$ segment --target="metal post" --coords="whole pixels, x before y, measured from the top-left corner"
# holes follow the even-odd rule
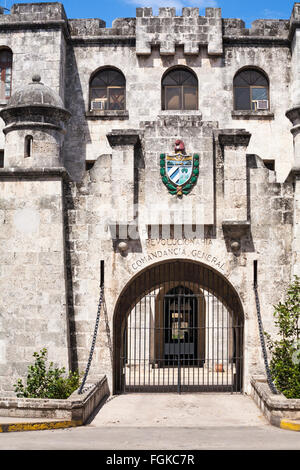
[[[104,284],[104,260],[101,260],[100,263],[100,287],[103,288]]]
[[[182,393],[181,392],[181,371],[180,366],[181,368],[180,359],[180,349],[181,351],[180,339],[181,319],[180,311],[181,309],[181,302],[180,293],[178,296],[178,328],[177,332],[178,350],[178,382],[177,386],[178,390],[178,394]]]

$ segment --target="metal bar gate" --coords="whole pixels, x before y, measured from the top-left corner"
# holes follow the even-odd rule
[[[213,270],[200,264],[186,261],[173,261],[153,266],[133,280],[124,296],[123,309],[121,298],[120,309],[123,320],[123,333],[121,339],[119,369],[119,392],[170,392],[215,391],[240,392],[242,388],[243,346],[243,317],[240,303],[237,295],[227,281]]]

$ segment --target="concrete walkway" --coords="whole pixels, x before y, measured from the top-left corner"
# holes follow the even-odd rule
[[[87,425],[68,429],[60,429],[29,432],[14,432],[0,434],[0,450],[104,450],[108,451],[135,450],[251,450],[300,450],[299,433],[281,429],[270,425],[250,397],[241,395],[219,394],[130,394],[110,398]]]
[[[110,398],[90,424],[97,427],[109,426],[132,427],[205,427],[228,426],[255,426],[268,425],[267,421],[250,396],[223,394],[209,394],[134,394],[122,395]]]

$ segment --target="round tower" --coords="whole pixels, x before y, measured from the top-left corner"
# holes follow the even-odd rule
[[[40,75],[34,75],[30,84],[16,90],[11,97],[6,107],[0,111],[0,115],[5,123],[5,127],[3,131],[6,137],[5,144],[4,166],[7,168],[17,167],[18,168],[44,168],[63,167],[62,150],[66,124],[71,115],[65,108],[60,96],[47,86],[42,83]]]

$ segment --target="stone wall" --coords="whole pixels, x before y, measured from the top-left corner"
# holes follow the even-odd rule
[[[205,17],[199,15],[199,9],[184,8],[181,16],[176,16],[173,8],[161,8],[158,16],[153,16],[151,9],[138,9],[136,18],[116,19],[109,29],[101,19],[67,20],[62,4],[16,4],[9,15],[0,16],[0,45],[8,47],[13,51],[13,91],[31,80],[32,70],[40,74],[44,83],[60,94],[72,116],[67,127],[62,160],[70,175],[62,190],[61,170],[51,176],[46,168],[37,173],[19,158],[20,170],[10,169],[0,173],[1,272],[0,281],[2,290],[1,307],[0,373],[2,391],[12,391],[12,381],[24,373],[34,351],[40,347],[49,347],[50,358],[62,364],[85,369],[92,340],[99,298],[100,260],[105,260],[105,299],[91,372],[92,379],[106,374],[112,390],[113,361],[114,313],[120,293],[136,274],[158,261],[186,259],[206,264],[228,280],[240,299],[244,309],[245,322],[244,391],[250,391],[250,375],[263,371],[253,288],[253,262],[258,261],[258,285],[265,331],[274,332],[272,305],[280,301],[291,278],[294,217],[298,217],[298,206],[294,202],[293,179],[286,180],[294,160],[293,141],[286,112],[289,107],[298,105],[298,3],[290,20],[256,20],[248,30],[240,19],[222,19],[220,9],[207,9]],[[180,199],[170,195],[162,182],[160,172],[160,153],[172,153],[175,139],[183,139],[188,153],[199,153],[200,172],[197,184],[188,196]],[[90,110],[89,95],[90,79],[97,70],[107,66],[118,68],[126,77],[126,111],[110,113],[94,113]],[[163,111],[161,99],[162,78],[166,71],[178,65],[192,69],[198,80],[199,107],[193,111]],[[256,67],[266,73],[270,86],[270,110],[258,112],[233,110],[233,78],[243,67]],[[148,212],[155,206],[160,225],[167,224],[171,211],[191,214],[195,223],[194,211],[202,206],[201,233],[196,240],[172,237],[148,238],[147,226],[154,221]],[[141,223],[137,237],[117,236],[113,231],[116,222],[128,229],[137,214]],[[268,170],[264,164],[266,160],[275,161],[275,172]],[[126,253],[120,251],[119,242],[124,239],[129,246]],[[85,171],[85,161],[95,161],[91,171]],[[294,253],[299,249],[294,239]]]
[[[1,396],[0,403],[1,417],[33,418],[47,419],[70,420],[69,427],[74,426],[80,426],[87,423],[88,420],[98,408],[101,404],[103,405],[110,392],[109,391],[106,376],[100,378],[98,382],[93,384],[88,383],[82,394],[78,394],[78,390],[74,391],[72,395],[67,399],[27,399],[12,397]]]
[[[68,190],[67,207],[70,226],[70,269],[72,273],[72,295],[68,299],[73,312],[71,332],[73,345],[81,368],[85,367],[94,326],[99,294],[99,263],[102,258],[105,262],[105,290],[106,308],[102,315],[91,372],[93,378],[100,373],[106,373],[111,387],[112,381],[112,360],[113,320],[116,303],[122,290],[134,275],[156,262],[171,259],[189,259],[207,264],[227,278],[240,297],[244,307],[245,323],[245,390],[250,390],[250,376],[258,371],[263,372],[264,368],[259,338],[253,284],[253,261],[258,260],[258,281],[264,328],[267,332],[274,333],[273,314],[273,305],[281,299],[288,285],[291,273],[291,256],[293,233],[293,183],[275,183],[275,173],[267,169],[259,157],[250,154],[247,159],[247,214],[251,225],[241,237],[241,249],[235,254],[230,247],[230,234],[223,232],[222,224],[224,215],[224,171],[221,148],[217,140],[214,146],[217,162],[215,187],[216,209],[215,231],[203,233],[203,237],[195,240],[149,239],[141,233],[137,240],[126,239],[129,247],[125,257],[118,249],[118,240],[114,240],[109,228],[113,194],[110,188],[115,187],[115,181],[111,179],[112,171],[112,161],[109,155],[102,155],[80,184],[71,183]],[[148,162],[153,160],[150,140],[143,148],[147,149],[143,156],[145,165],[138,165],[139,159],[135,160],[140,181],[139,198],[142,207]],[[159,195],[162,204],[171,197],[161,183],[159,165],[151,167],[152,193],[155,201],[155,194]],[[131,187],[128,196],[133,202],[133,191]],[[160,132],[168,129],[162,125]]]
[[[66,17],[62,4],[58,3],[38,3],[36,4],[16,4],[12,6],[11,11],[9,15],[0,15],[0,47],[6,47],[10,48],[13,54],[12,81],[12,93],[22,86],[31,82],[33,74],[39,74],[43,82],[58,93],[64,101],[65,85],[65,77],[66,49],[64,25],[65,25]],[[0,148],[4,148],[5,144],[4,136],[0,131]],[[6,102],[0,102],[1,109],[5,106]],[[1,119],[1,121],[1,131],[5,125]]]
[[[171,115],[160,115],[156,121],[152,122],[148,121],[141,123],[143,134],[142,142],[144,170],[139,173],[139,195],[135,198],[139,205],[138,211],[141,222],[155,225],[162,224],[176,225],[182,222],[186,217],[185,224],[214,225],[214,189],[213,185],[214,179],[213,175],[214,167],[213,131],[217,128],[218,122],[204,122],[199,115],[179,116]],[[199,158],[199,165],[201,169],[197,182],[188,198],[184,198],[179,202],[170,195],[164,186],[160,174],[160,154],[174,154],[174,142],[180,137],[184,142],[187,155],[197,154]]]
[[[211,8],[207,8],[205,17],[199,17],[199,8],[182,8],[182,17],[176,17],[176,12],[175,8],[159,8],[159,17],[153,17],[152,8],[137,8],[136,36],[136,53],[139,55],[147,55],[151,54],[151,46],[158,46],[160,50],[161,55],[175,55],[175,45],[183,45],[185,54],[199,54],[199,45],[207,45],[209,55],[220,55],[223,53],[222,40],[222,28],[221,9]]]
[[[68,328],[66,313],[65,267],[64,226],[62,216],[62,185],[61,178],[56,176],[41,180],[37,173],[26,179],[20,178],[3,171],[0,177],[0,234],[1,242],[0,253],[1,267],[0,284],[1,288],[0,313],[1,330],[0,349],[0,386],[1,394],[11,392],[16,379],[26,376],[28,364],[33,362],[33,353],[45,347],[49,350],[49,360],[60,366],[69,367]]]
[[[162,111],[161,98],[161,81],[164,74],[168,69],[177,65],[183,65],[192,69],[198,78],[199,96],[199,113],[205,121],[219,121],[219,128],[244,128],[252,134],[249,152],[268,160],[275,160],[278,180],[285,181],[292,163],[293,140],[290,134],[290,125],[285,113],[290,105],[290,66],[291,56],[288,42],[280,42],[282,36],[271,36],[274,42],[267,42],[268,36],[263,34],[259,35],[260,41],[251,46],[251,41],[245,44],[238,32],[233,37],[235,41],[224,43],[224,56],[216,57],[210,54],[206,46],[199,44],[199,53],[190,55],[185,53],[184,44],[178,44],[171,55],[163,55],[158,45],[153,45],[148,55],[137,55],[135,45],[128,41],[132,34],[125,36],[106,29],[107,42],[102,42],[103,32],[94,39],[84,34],[75,37],[68,49],[66,103],[67,108],[72,112],[73,117],[69,124],[65,149],[66,164],[73,177],[79,180],[84,173],[84,160],[94,161],[102,154],[110,153],[110,147],[105,135],[112,129],[138,129],[142,121],[155,121],[159,115],[168,115],[169,111]],[[126,114],[100,116],[89,112],[89,81],[94,72],[103,66],[113,66],[122,71],[126,79]],[[270,112],[234,112],[233,103],[233,80],[236,73],[242,68],[247,66],[257,67],[265,72],[270,81]],[[200,17],[158,17],[149,16],[136,18],[140,21],[160,21],[164,20],[177,21],[198,21]],[[278,74],[278,64],[284,64],[283,72]],[[186,115],[190,112],[177,112]]]
[[[251,380],[251,395],[258,406],[271,424],[278,427],[292,430],[296,430],[291,426],[284,426],[282,420],[288,419],[290,425],[294,422],[294,424],[299,424],[300,414],[300,399],[288,399],[280,393],[276,395],[272,393],[264,377],[255,376]]]
[[[257,20],[250,29],[245,29],[242,20],[220,18],[220,9],[207,9],[206,16],[199,16],[199,9],[184,8],[181,16],[175,16],[174,9],[162,8],[159,16],[153,16],[150,9],[138,9],[136,18],[115,19],[112,28],[105,28],[105,23],[99,19],[85,19],[67,20],[62,5],[58,3],[41,4],[15,4],[8,15],[2,15],[0,19],[0,45],[9,47],[13,53],[13,91],[31,78],[31,69],[41,75],[43,82],[58,92],[65,101],[66,107],[74,114],[68,130],[64,159],[72,176],[78,180],[83,176],[85,161],[97,159],[101,154],[110,152],[105,135],[113,128],[137,128],[140,121],[154,120],[161,112],[161,79],[167,69],[176,65],[185,65],[193,69],[199,79],[199,108],[204,120],[219,121],[221,128],[243,127],[253,134],[250,151],[266,159],[275,159],[279,181],[285,181],[291,163],[292,139],[289,133],[289,123],[284,113],[290,106],[291,57],[289,47],[288,20]],[[89,83],[91,75],[102,66],[113,66],[119,68],[126,77],[126,93],[127,115],[106,117],[86,115],[89,111]],[[233,114],[233,95],[232,84],[235,73],[244,66],[254,66],[263,69],[269,78],[271,108],[270,112],[253,115]],[[160,48],[164,32],[164,22],[170,22],[169,34],[178,36],[177,29],[188,30],[179,34],[180,39],[165,56]],[[145,56],[137,55],[140,38],[145,37],[145,27],[151,37],[157,37]],[[217,58],[207,45],[212,41],[211,36],[223,45],[224,53]],[[200,21],[205,39],[193,38],[192,30]],[[278,64],[284,64],[283,73],[278,74]],[[297,85],[291,85],[291,94],[296,93]],[[170,36],[167,43],[175,42]],[[218,28],[218,35],[214,34],[214,28]],[[0,145],[4,149],[4,137]],[[296,84],[296,70],[293,75]]]

